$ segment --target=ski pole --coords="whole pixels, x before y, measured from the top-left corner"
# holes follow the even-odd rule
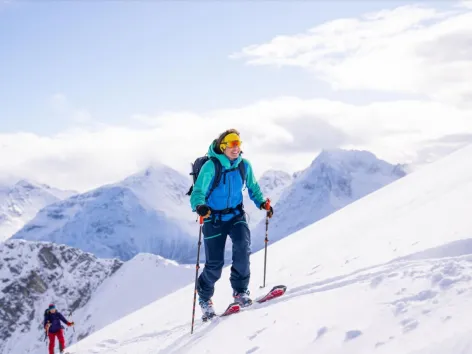
[[[73,310],[69,309],[69,316],[68,316],[70,320],[70,323],[71,321],[73,323],[72,328],[73,326],[73,331],[75,334],[75,322],[72,320]],[[70,338],[69,346],[71,344],[72,344],[74,339],[72,335]],[[78,351],[78,340],[76,343],[77,349]]]
[[[68,310],[70,311],[69,314],[69,318],[72,319],[72,315],[73,311],[72,310]],[[73,326],[73,330],[75,334],[75,326]],[[73,322],[75,321],[70,321]]]
[[[45,330],[45,336],[44,340],[46,343],[46,346],[48,346],[48,342],[46,342],[46,339],[48,338],[49,326],[47,326],[47,328]],[[49,323],[48,321],[47,325]]]
[[[201,215],[199,218],[200,225],[199,232],[198,248],[197,255],[196,268],[195,281],[195,285],[193,303],[192,319],[191,334],[193,334],[194,323],[195,315],[196,300],[197,290],[198,273],[199,269],[200,249],[201,244],[201,240],[203,223],[203,218]]]
[[[263,284],[260,288],[264,288],[266,283],[266,274],[267,254],[267,245],[269,240],[268,239],[268,226],[269,222],[270,204],[270,199],[267,199],[267,201],[265,205],[265,209],[267,210],[266,219],[266,225],[265,242],[265,246],[264,265],[264,277]]]

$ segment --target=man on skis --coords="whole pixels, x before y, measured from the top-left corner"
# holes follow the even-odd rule
[[[233,128],[222,133],[209,147],[207,154],[210,158],[216,158],[222,167],[220,182],[209,196],[209,190],[215,176],[215,163],[210,159],[202,166],[194,185],[190,200],[192,210],[204,218],[203,230],[206,259],[205,266],[197,282],[197,291],[204,318],[212,318],[215,314],[212,301],[215,283],[221,276],[224,264],[225,246],[227,235],[231,237],[233,246],[232,251],[232,263],[230,281],[233,291],[234,301],[239,303],[242,307],[249,306],[252,302],[248,288],[250,277],[250,245],[251,237],[243,206],[243,179],[237,165],[244,164],[246,175],[246,184],[250,198],[259,209],[266,209],[267,202],[262,193],[253,172],[251,164],[248,160],[241,157],[241,142],[239,132]],[[273,216],[273,208],[269,207],[269,217]]]
[[[50,304],[44,316],[44,321],[43,325],[47,335],[49,339],[49,354],[54,354],[55,341],[56,335],[59,342],[60,349],[60,353],[64,353],[65,347],[65,340],[63,332],[63,328],[61,324],[61,321],[68,326],[74,325],[74,322],[68,322],[65,318],[61,313],[57,311],[54,304]]]

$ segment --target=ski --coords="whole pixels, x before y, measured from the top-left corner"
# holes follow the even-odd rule
[[[284,285],[277,285],[272,288],[267,294],[255,300],[255,302],[259,303],[263,303],[273,299],[281,296],[285,294],[287,287]]]
[[[240,304],[236,302],[232,303],[231,303],[223,313],[219,315],[219,317],[223,317],[231,315],[239,312],[241,308]]]

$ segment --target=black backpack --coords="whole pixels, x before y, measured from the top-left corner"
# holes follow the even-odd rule
[[[215,167],[215,177],[213,183],[207,196],[207,200],[213,191],[218,185],[221,179],[222,175],[222,166],[219,160],[215,157],[210,157],[206,155],[197,158],[192,165],[192,172],[188,173],[193,176],[193,183],[189,190],[186,194],[190,196],[193,190],[193,187],[197,179],[199,174],[202,167],[210,158],[213,162]],[[241,161],[238,166],[228,170],[224,170],[224,174],[239,169],[240,174],[244,185],[246,178],[246,167],[244,161]]]
[[[50,314],[50,310],[48,309],[47,308],[44,312],[44,322],[46,319]]]

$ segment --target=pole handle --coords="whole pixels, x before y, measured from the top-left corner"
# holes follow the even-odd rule
[[[263,284],[260,288],[264,288],[266,284],[266,278],[267,258],[267,245],[269,240],[268,239],[268,226],[269,222],[270,204],[270,200],[268,197],[265,204],[265,208],[267,211],[266,219],[266,223],[265,242],[264,261],[264,269]]]

